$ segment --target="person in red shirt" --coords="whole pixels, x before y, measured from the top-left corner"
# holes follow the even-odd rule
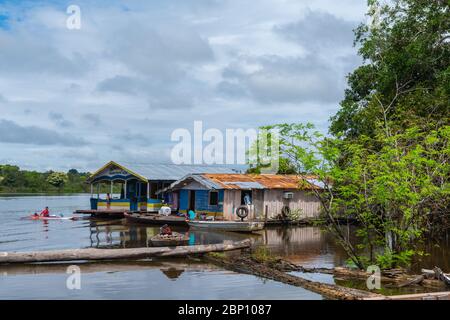
[[[40,216],[45,217],[49,217],[49,209],[50,208],[46,207],[45,208],[40,214]]]

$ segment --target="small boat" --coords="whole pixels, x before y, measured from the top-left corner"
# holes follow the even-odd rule
[[[136,223],[151,224],[162,225],[166,224],[171,225],[180,225],[187,226],[185,217],[182,217],[174,215],[165,216],[156,214],[151,215],[139,214],[135,214],[123,213],[127,221]]]
[[[41,216],[31,215],[29,216],[24,218],[24,219],[35,220],[74,220],[77,218],[75,217],[68,217],[53,215],[51,215],[47,217]]]
[[[178,233],[173,231],[171,235],[161,235],[161,234],[154,236],[150,238],[152,246],[176,246],[187,245],[189,240],[189,237],[183,234]]]
[[[211,229],[224,231],[245,232],[250,232],[262,230],[264,227],[264,222],[258,221],[210,221],[192,220],[187,222],[190,227],[205,229]]]

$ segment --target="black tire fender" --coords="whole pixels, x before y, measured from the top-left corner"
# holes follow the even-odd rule
[[[245,206],[241,206],[236,209],[236,214],[239,218],[243,219],[247,217],[249,213],[249,211],[247,207]]]
[[[285,206],[282,208],[282,212],[281,213],[283,218],[286,219],[288,218],[291,211],[289,206]]]

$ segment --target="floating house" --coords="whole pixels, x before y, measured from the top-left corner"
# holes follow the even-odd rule
[[[161,207],[163,203],[176,204],[179,199],[173,198],[176,194],[159,192],[170,186],[170,184],[189,174],[202,173],[235,173],[239,171],[228,167],[208,166],[172,165],[169,164],[165,165],[151,164],[147,165],[127,164],[121,164],[111,161],[92,174],[87,181],[91,187],[91,210],[132,211],[136,211],[157,212]],[[101,190],[100,186],[107,184],[111,199],[107,201],[106,194],[101,194]],[[120,189],[120,193],[113,194],[116,189]]]
[[[285,217],[292,213],[296,212],[300,218],[306,219],[319,217],[321,210],[321,205],[319,201],[312,193],[312,188],[320,189],[320,185],[315,183],[312,177],[293,175],[251,174],[224,174],[210,173],[206,174],[190,174],[177,181],[173,182],[164,192],[170,191],[177,202],[172,205],[182,213],[192,210],[198,214],[212,216],[216,219],[231,220],[237,220],[236,210],[244,205],[249,211],[248,219],[274,219],[280,217]],[[301,184],[301,179],[306,179],[312,183]]]

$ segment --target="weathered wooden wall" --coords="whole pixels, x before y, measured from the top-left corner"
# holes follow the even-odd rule
[[[223,205],[224,219],[227,220],[234,220],[238,218],[235,214],[235,209],[241,205],[241,191],[239,190],[224,190],[224,200]]]
[[[253,190],[252,195],[253,205],[248,208],[250,209],[249,218],[252,219],[257,218],[261,220],[265,218],[266,205],[267,207],[268,218],[274,218],[279,214],[281,214],[283,207],[288,206],[291,211],[296,210],[301,210],[301,218],[317,218],[320,214],[320,202],[312,195],[305,191],[297,190]],[[238,218],[235,214],[235,209],[241,206],[241,190],[225,190],[224,195],[224,203],[223,207],[224,213],[224,218],[228,220],[233,220]],[[293,199],[284,199],[283,196],[285,191],[290,191],[294,193]]]
[[[321,205],[319,201],[312,195],[308,191],[294,190],[265,190],[264,197],[264,207],[268,206],[267,207],[268,211],[268,218],[273,218],[282,212],[283,206],[288,206],[291,211],[296,210],[301,210],[301,218],[315,218],[319,217],[320,213]],[[293,199],[284,199],[283,196],[285,191],[291,191],[294,195]]]

